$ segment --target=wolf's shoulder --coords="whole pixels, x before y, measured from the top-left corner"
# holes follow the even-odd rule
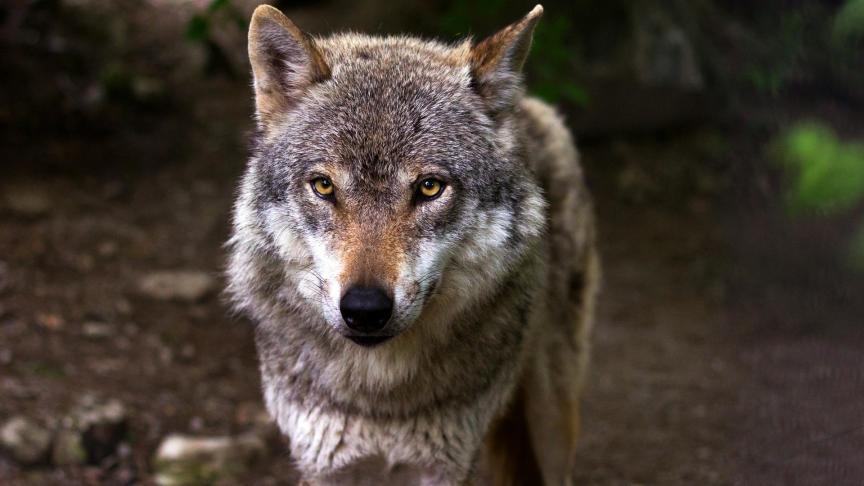
[[[563,181],[568,180],[582,185],[582,171],[580,166],[579,155],[572,135],[559,112],[551,105],[537,98],[525,96],[519,103],[516,121],[520,128],[521,140],[527,163],[537,176],[546,191],[554,190],[549,184],[554,180]]]
[[[573,138],[561,115],[550,105],[536,98],[526,97],[521,100],[517,114],[517,119],[525,161],[534,174],[543,191],[548,204],[547,211],[552,239],[562,248],[553,249],[558,258],[572,258],[573,262],[561,262],[562,269],[578,269],[584,263],[582,257],[584,251],[593,245],[594,235],[594,223],[592,203],[584,178],[579,155]]]

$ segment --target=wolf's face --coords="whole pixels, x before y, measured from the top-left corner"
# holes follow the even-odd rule
[[[519,31],[500,46],[472,47],[468,44],[453,48],[401,38],[377,39],[348,35],[313,41],[272,8],[255,16],[250,34],[250,53],[256,80],[256,104],[262,133],[245,182],[254,197],[254,217],[268,238],[260,244],[276,254],[284,267],[283,275],[324,322],[329,335],[343,336],[363,346],[377,345],[409,329],[421,316],[430,333],[445,333],[444,322],[468,304],[494,290],[494,282],[517,261],[543,228],[543,201],[526,168],[520,161],[506,113],[509,99],[518,95],[518,78],[512,69],[528,49]]]

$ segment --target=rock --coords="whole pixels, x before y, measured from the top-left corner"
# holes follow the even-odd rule
[[[165,97],[166,91],[164,83],[160,79],[149,77],[140,76],[132,79],[131,85],[133,93],[136,99],[143,102],[153,102]]]
[[[82,334],[86,337],[93,339],[100,339],[109,337],[115,334],[114,331],[114,326],[107,323],[96,321],[92,321],[82,324]]]
[[[131,303],[127,299],[119,298],[115,303],[115,309],[119,314],[123,315],[127,315],[127,316],[131,314],[133,310]]]
[[[699,90],[703,88],[704,82],[693,45],[685,30],[674,21],[670,15],[657,9],[645,9],[640,5],[635,8],[634,16],[635,24],[635,64],[637,76],[643,84],[658,86],[669,86],[689,90]]]
[[[260,458],[266,453],[267,447],[264,441],[253,433],[239,436],[195,437],[174,434],[165,438],[159,446],[154,459],[155,475],[156,483],[163,486],[181,486],[206,485],[234,479],[243,474]]]
[[[87,463],[88,455],[81,434],[77,431],[64,428],[59,431],[55,437],[51,455],[52,461],[55,465],[61,466],[76,465],[81,465]]]
[[[251,426],[269,426],[273,424],[273,420],[265,408],[258,402],[247,401],[239,404],[235,411],[235,422],[239,425],[244,427]]]
[[[163,300],[173,300],[189,302],[198,301],[212,291],[215,283],[213,278],[205,272],[180,270],[178,271],[163,271],[151,273],[144,276],[138,281],[138,288],[141,294],[154,299]]]
[[[53,204],[51,198],[48,192],[37,186],[23,185],[7,186],[5,201],[7,207],[14,212],[22,216],[29,217],[39,217],[51,211]]]
[[[97,247],[97,251],[100,256],[105,257],[111,257],[117,254],[118,246],[116,242],[111,240],[107,240],[100,243]]]
[[[1,296],[4,292],[12,287],[12,280],[10,271],[9,266],[5,261],[0,260],[0,294]]]
[[[192,361],[196,357],[197,351],[194,345],[190,344],[186,344],[182,346],[180,351],[179,356],[183,361],[188,362]]]
[[[118,445],[126,435],[128,418],[126,409],[122,403],[115,399],[104,402],[100,402],[91,396],[85,396],[79,405],[64,421],[64,426],[77,434],[85,450],[88,463],[95,464],[114,453]]]
[[[16,461],[28,465],[37,464],[47,459],[51,445],[51,432],[39,424],[25,417],[17,416],[5,422],[0,430],[0,446],[10,454]]]
[[[620,196],[627,201],[633,203],[642,203],[649,199],[659,191],[658,184],[642,166],[634,162],[629,162],[620,171],[617,178],[617,183]]]
[[[244,402],[239,405],[235,411],[235,422],[241,427],[251,429],[251,432],[269,444],[279,444],[282,438],[282,434],[274,420],[260,402]]]
[[[58,314],[45,312],[41,313],[36,313],[35,320],[38,325],[46,329],[54,331],[58,330],[64,327],[65,323],[65,319]]]

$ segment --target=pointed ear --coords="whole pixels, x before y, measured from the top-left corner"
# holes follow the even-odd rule
[[[330,69],[311,36],[303,32],[277,9],[267,5],[260,5],[254,12],[251,20],[248,37],[248,50],[253,73],[257,116],[260,124],[265,127],[280,114],[289,110],[312,84],[326,80],[330,77]]]
[[[493,111],[497,112],[512,107],[522,90],[521,71],[531,46],[533,31],[543,12],[542,5],[537,5],[522,19],[506,27],[473,47],[471,53],[471,69],[478,91],[489,103]]]

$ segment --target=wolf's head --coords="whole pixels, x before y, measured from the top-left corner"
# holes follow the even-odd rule
[[[276,307],[303,308],[304,319],[298,325],[335,342],[373,346],[416,327],[425,327],[427,336],[446,337],[449,320],[475,303],[492,297],[501,281],[538,241],[544,225],[544,202],[521,153],[517,133],[518,103],[522,94],[520,70],[528,52],[533,29],[543,10],[538,6],[525,17],[475,46],[470,40],[454,47],[405,37],[378,38],[349,34],[318,39],[307,35],[273,7],[261,6],[255,11],[248,36],[260,136],[246,174],[236,210],[230,287],[240,303],[255,314],[263,304],[271,315]]]

